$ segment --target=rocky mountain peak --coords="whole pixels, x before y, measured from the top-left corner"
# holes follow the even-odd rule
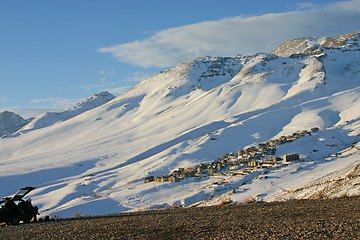
[[[8,111],[5,111],[0,113],[0,136],[11,134],[15,132],[27,124],[31,119],[27,120],[24,119],[20,116],[12,112]]]
[[[115,98],[115,96],[110,93],[106,91],[95,94],[83,100],[76,105],[77,108],[85,103],[94,102],[99,103],[97,102],[101,102],[105,103]]]
[[[277,48],[270,53],[283,57],[287,57],[297,53],[304,53],[308,55],[316,55],[322,53],[321,48],[331,48],[346,47],[350,48],[359,47],[360,31],[345,34],[337,36],[327,37],[308,37],[290,40],[289,40],[282,44]]]

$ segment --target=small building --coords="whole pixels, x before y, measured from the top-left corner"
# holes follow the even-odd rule
[[[196,173],[201,174],[205,173],[204,172],[204,167],[202,165],[198,165],[197,167],[196,165]]]
[[[250,156],[254,158],[259,154],[256,152],[250,152]]]
[[[239,162],[249,162],[250,161],[250,157],[248,155],[244,155],[242,160]]]
[[[237,159],[237,156],[233,155],[229,155],[228,160],[228,161],[232,161]]]
[[[222,159],[225,160],[227,160],[229,158],[229,154],[227,153],[224,155],[223,155]]]
[[[150,177],[146,177],[144,181],[146,183],[152,182],[156,180],[155,179],[154,176],[148,176]]]
[[[267,147],[266,143],[261,143],[259,144],[258,145],[258,150],[261,151],[266,151]]]
[[[176,170],[174,171],[169,175],[175,176],[179,176],[182,172],[183,171]]]
[[[311,135],[311,133],[309,131],[305,130],[304,129],[301,133],[305,135]]]
[[[211,167],[209,167],[208,170],[208,174],[209,176],[213,176],[214,175],[216,171],[215,168]]]
[[[251,167],[256,167],[260,166],[260,163],[257,161],[250,161],[249,163],[248,161],[248,166]]]
[[[171,182],[179,182],[179,178],[176,176],[171,176],[167,179]]]
[[[155,182],[164,182],[169,181],[169,176],[165,175],[163,175],[159,177],[155,177]]]
[[[255,147],[254,146],[247,148],[245,151],[245,153],[256,152],[259,150]]]
[[[245,153],[245,151],[243,150],[239,150],[238,152],[238,156],[243,156]]]
[[[179,180],[182,179],[186,178],[185,177],[185,173],[183,172],[179,173],[178,176]]]
[[[238,158],[236,156],[232,156],[227,160],[229,161],[227,161],[229,165],[236,165],[238,162]]]
[[[283,159],[283,163],[287,163],[287,162],[300,160],[299,155],[298,153],[294,153],[290,154],[284,155]]]
[[[274,163],[264,162],[265,163],[261,163],[261,167],[264,168],[270,168],[274,166]]]
[[[186,168],[184,171],[184,173],[192,172],[196,172],[195,171],[193,168],[189,167],[190,168]]]
[[[238,165],[232,165],[234,166],[229,166],[228,169],[230,171],[236,170],[240,169],[240,166]]]
[[[270,149],[270,155],[275,155],[276,151],[276,149],[277,148],[273,147],[268,149]]]
[[[195,177],[195,172],[185,172],[184,175],[184,177]]]
[[[265,158],[262,160],[266,163],[269,163],[273,164],[277,163],[275,162],[277,161],[272,158]]]
[[[272,157],[272,160],[275,161],[279,161],[284,160],[280,157],[277,157],[276,156]]]
[[[269,143],[270,146],[274,147],[274,146],[283,144],[283,141],[280,139],[273,139],[275,140],[270,140]]]
[[[316,132],[320,130],[318,127],[315,127],[311,129],[311,132]]]
[[[195,177],[195,170],[192,168],[188,168],[184,170],[184,177]]]
[[[169,181],[169,176],[165,175],[164,175],[160,177],[162,183],[163,182]]]
[[[302,135],[299,133],[294,133],[292,134],[293,138],[297,139],[301,137]]]

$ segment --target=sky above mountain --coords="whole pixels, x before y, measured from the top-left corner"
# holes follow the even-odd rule
[[[249,1],[227,0],[168,1],[162,0],[148,1],[144,0],[124,1],[116,0],[98,1],[76,0],[53,1],[37,0],[30,1],[22,0],[17,1],[3,0],[0,5],[0,29],[2,37],[0,39],[0,110],[10,110],[27,117],[34,116],[47,111],[59,111],[73,106],[83,99],[101,91],[108,91],[115,95],[119,95],[144,79],[179,63],[204,56],[230,56],[260,52],[269,52],[288,39],[311,36],[333,36],[360,30],[360,0],[346,1],[319,0],[303,1],[276,0],[272,1],[258,0]]]

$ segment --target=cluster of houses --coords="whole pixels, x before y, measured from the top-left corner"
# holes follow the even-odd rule
[[[311,128],[310,132],[306,130],[299,132],[297,132],[287,136],[281,136],[280,138],[271,140],[265,143],[259,143],[257,147],[253,146],[245,149],[246,150],[239,150],[237,154],[231,153],[226,154],[221,158],[219,158],[209,163],[202,163],[192,168],[180,168],[167,175],[163,175],[158,177],[150,176],[145,178],[145,183],[152,182],[177,182],[185,178],[192,177],[214,176],[219,175],[246,175],[260,168],[268,168],[272,167],[281,161],[284,163],[300,160],[299,153],[294,153],[285,155],[281,158],[275,156],[276,152],[276,146],[290,142],[306,135],[311,135],[311,133],[319,131],[319,128]]]

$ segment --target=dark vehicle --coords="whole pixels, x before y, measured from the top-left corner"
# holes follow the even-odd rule
[[[26,223],[33,221],[36,221],[38,213],[38,207],[32,205],[30,200],[23,200],[23,196],[24,197],[30,192],[36,188],[33,187],[26,187],[20,189],[14,196],[10,197],[5,197],[0,200],[0,222],[5,222],[9,225],[15,225],[22,221]]]

